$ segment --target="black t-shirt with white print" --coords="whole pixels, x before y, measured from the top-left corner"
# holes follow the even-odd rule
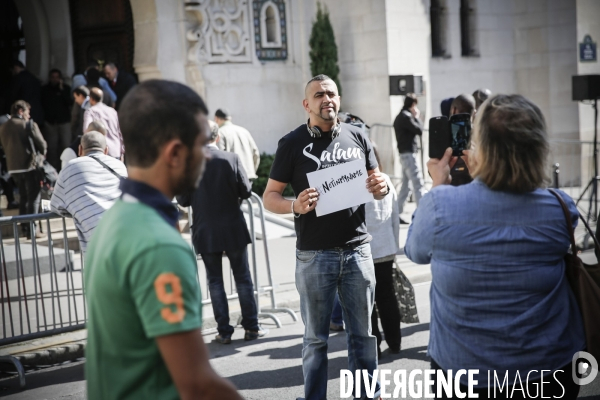
[[[280,139],[274,162],[270,174],[270,178],[283,183],[290,183],[296,196],[301,192],[309,187],[307,173],[359,159],[364,160],[367,171],[374,169],[378,166],[371,143],[360,128],[342,122],[340,134],[334,139],[326,135],[320,138],[312,138],[305,123]],[[366,229],[365,220],[365,204],[318,217],[314,210],[295,219],[295,228],[297,236],[297,249],[302,250],[319,250],[345,246],[351,244],[360,244],[369,242],[371,238]]]

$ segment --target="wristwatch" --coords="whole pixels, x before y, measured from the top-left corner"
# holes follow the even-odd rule
[[[386,184],[387,190],[385,194],[383,194],[384,197],[388,195],[390,192],[390,188],[388,183],[386,181]]]

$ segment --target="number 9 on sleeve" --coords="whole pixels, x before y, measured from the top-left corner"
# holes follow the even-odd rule
[[[168,306],[161,309],[161,315],[164,320],[170,324],[173,324],[182,322],[185,316],[184,301],[182,295],[183,293],[179,277],[173,273],[162,273],[155,279],[154,284],[156,294],[159,301]],[[170,287],[170,292],[166,290],[169,285]],[[172,305],[176,310],[174,313]]]

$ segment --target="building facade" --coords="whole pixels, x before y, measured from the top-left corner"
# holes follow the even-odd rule
[[[344,110],[360,116],[369,124],[391,124],[404,99],[400,96],[390,96],[389,75],[421,75],[425,83],[425,91],[419,104],[425,118],[440,115],[440,100],[487,87],[493,92],[521,93],[538,104],[546,117],[551,138],[589,140],[593,132],[593,112],[591,106],[571,101],[571,75],[600,73],[599,61],[579,62],[579,44],[588,34],[594,42],[600,37],[600,1],[590,0],[322,0],[329,11],[337,42]],[[295,128],[307,118],[301,104],[305,82],[311,78],[308,43],[318,0],[20,0],[14,2],[22,20],[27,68],[44,81],[50,68],[60,68],[67,76],[83,68],[86,62],[102,58],[101,62],[116,61],[136,74],[140,81],[153,78],[169,79],[186,83],[203,95],[212,112],[223,106],[231,112],[234,122],[249,128],[262,152],[273,153],[281,136]],[[393,142],[388,133],[378,135],[388,151]]]

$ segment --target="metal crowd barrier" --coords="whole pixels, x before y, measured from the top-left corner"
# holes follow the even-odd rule
[[[66,221],[64,217],[51,213],[8,217],[0,217],[0,346],[6,345],[72,331],[84,328],[87,316],[83,287],[83,258],[76,259],[73,252],[69,250]],[[17,359],[10,356],[1,356],[0,362],[12,363],[18,371],[22,387],[24,387],[24,371]],[[58,221],[63,234],[53,239],[52,221]],[[24,239],[20,229],[29,227],[32,239]],[[46,235],[43,239],[36,239],[35,232],[39,229],[44,230]]]
[[[292,317],[294,321],[298,320],[295,312],[288,308],[278,307],[275,292],[275,285],[271,269],[265,219],[264,206],[262,200],[256,193],[252,193],[251,198],[244,200],[249,212],[249,230],[251,237],[251,273],[253,278],[255,299],[257,306],[259,318],[271,318],[279,329],[283,325],[275,313],[288,313]],[[262,287],[259,281],[257,254],[257,244],[255,220],[256,216],[259,218],[262,235],[263,249],[265,258],[266,274],[267,282]],[[229,269],[230,284],[228,289],[227,300],[237,299],[238,295],[235,286],[233,274]],[[203,293],[202,305],[212,304],[207,281]],[[270,297],[271,306],[263,309],[260,305],[260,296],[267,293]],[[190,224],[190,232],[192,228],[192,212],[190,206],[188,212]],[[238,319],[237,324],[241,324],[241,315]],[[197,259],[201,261],[201,257],[198,253]],[[200,271],[197,276],[200,283]]]
[[[84,292],[83,269],[84,265],[83,254],[75,256],[75,252],[70,250],[66,218],[53,213],[7,217],[0,217],[0,346],[8,345],[86,328],[87,313]],[[250,199],[245,200],[250,215],[251,249],[252,272],[259,318],[271,318],[277,327],[281,327],[281,322],[275,313],[282,312],[290,314],[294,321],[298,321],[296,314],[292,309],[278,307],[270,261],[263,202],[254,192]],[[258,217],[262,228],[267,281],[264,286],[259,283],[255,226],[255,217]],[[0,363],[12,363],[19,374],[21,387],[25,387],[24,369],[18,360],[11,356],[0,356]],[[260,307],[259,297],[264,294],[270,295],[270,307],[264,308]],[[228,299],[233,299],[238,297],[233,288],[234,279],[230,271],[232,283]],[[205,290],[203,305],[210,304],[209,291]],[[31,239],[25,239],[25,234],[20,231],[27,227],[31,233]],[[39,229],[45,233],[45,237],[37,239],[35,234]]]
[[[84,295],[83,268],[83,258],[81,253],[77,255],[69,247],[66,218],[52,213],[7,217],[0,217],[0,347],[25,341],[85,328],[87,313]],[[250,218],[251,246],[251,264],[256,297],[266,293],[270,295],[271,304],[270,308],[259,308],[260,316],[271,318],[280,326],[280,321],[272,313],[287,312],[297,321],[296,313],[290,309],[278,307],[275,292],[267,239],[263,241],[267,281],[265,285],[260,285],[258,281],[257,243],[255,229],[255,218]],[[259,196],[253,193],[251,199],[245,200],[251,215],[258,216],[264,238],[266,230],[264,207]],[[27,225],[32,233],[31,239],[26,239],[21,231]],[[36,229],[45,232],[45,237],[36,240],[35,233]],[[210,298],[206,297],[201,304],[210,304]],[[231,291],[229,298],[237,298],[237,293]],[[208,289],[204,292],[208,297]]]

